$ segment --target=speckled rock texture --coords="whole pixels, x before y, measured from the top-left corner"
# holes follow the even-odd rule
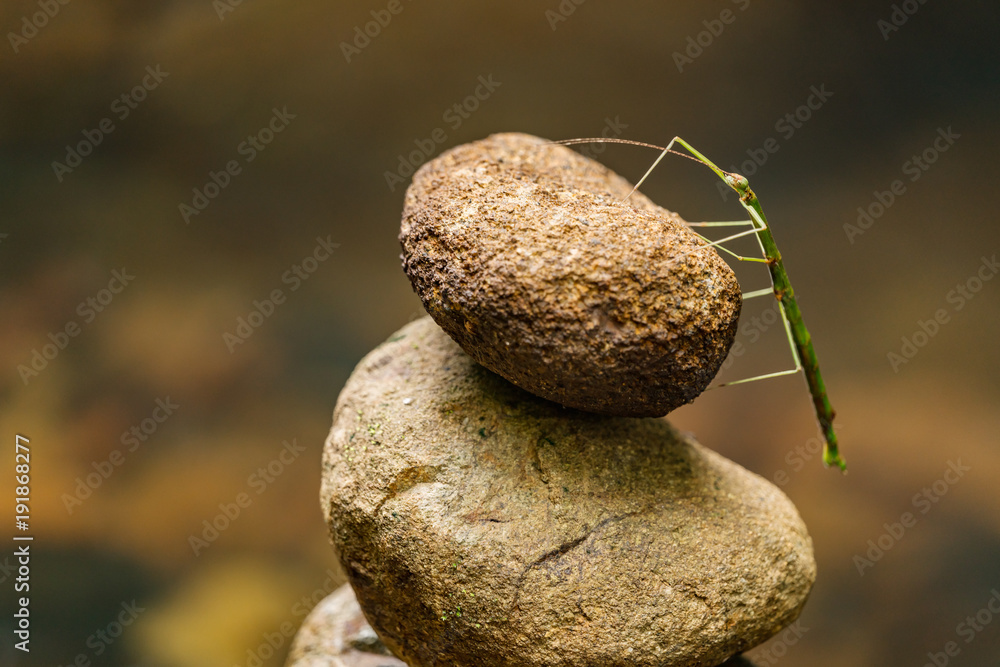
[[[405,663],[393,657],[366,620],[350,586],[345,584],[322,601],[306,618],[294,641],[286,663],[286,667],[406,667]],[[722,667],[755,667],[749,660],[739,657],[726,662]]]
[[[335,548],[368,620],[394,654],[414,666],[525,667],[712,666],[765,640],[798,617],[816,575],[811,540],[792,502],[772,484],[708,450],[661,419],[624,419],[568,410],[523,391],[477,364],[427,317],[407,325],[361,361],[340,395],[324,453],[321,500]]]
[[[657,206],[639,192],[623,203],[632,185],[602,165],[566,148],[526,134],[498,134],[448,151],[420,168],[407,192],[400,233],[403,266],[429,314],[478,362],[532,393],[573,408],[617,416],[661,416],[697,397],[713,379],[733,344],[743,298],[731,268],[675,214]]]
[[[286,667],[406,667],[405,663],[393,657],[366,620],[349,585],[345,584],[327,597],[311,611],[296,636],[286,662]]]

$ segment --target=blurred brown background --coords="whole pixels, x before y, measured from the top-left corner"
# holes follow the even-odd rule
[[[812,530],[820,571],[797,634],[752,652],[760,665],[927,665],[999,665],[1000,621],[986,606],[1000,585],[1000,382],[1000,284],[992,260],[1000,249],[992,166],[997,161],[1000,72],[996,34],[1000,9],[989,2],[681,2],[401,3],[345,1],[191,0],[59,2],[6,0],[0,12],[0,413],[4,460],[11,466],[15,432],[32,438],[32,653],[13,651],[11,545],[0,556],[3,607],[0,664],[65,665],[83,655],[93,664],[193,666],[280,664],[290,641],[280,634],[340,580],[318,506],[320,452],[338,392],[360,357],[422,311],[399,267],[396,236],[405,186],[396,184],[401,162],[501,131],[524,131],[555,139],[606,134],[659,143],[678,133],[722,165],[750,175],[776,234],[818,350],[838,419],[849,476],[823,469],[814,447],[816,430],[803,380],[793,377],[710,392],[671,417],[705,443],[760,474],[781,481]],[[743,215],[733,196],[724,202],[710,173],[685,160],[666,160],[644,189],[654,200],[694,221]],[[745,305],[739,338],[746,350],[724,373],[728,379],[785,368],[789,355],[766,298]],[[636,180],[656,155],[641,148],[595,145],[586,151]],[[0,471],[3,526],[14,524],[12,469]],[[265,318],[249,314],[278,288],[286,298]],[[768,285],[765,272],[738,267],[745,290]],[[318,238],[340,245],[326,261],[309,261]],[[858,207],[871,208],[873,221],[858,229]],[[908,511],[917,522],[903,531],[893,526]],[[205,521],[225,527],[214,538]],[[237,330],[245,317],[260,326]]]

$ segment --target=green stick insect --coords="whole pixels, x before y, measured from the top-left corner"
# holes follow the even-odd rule
[[[700,235],[707,243],[707,247],[715,247],[741,261],[766,263],[773,287],[742,294],[744,299],[773,294],[779,303],[784,327],[795,363],[795,368],[730,382],[718,386],[727,386],[793,374],[803,371],[813,402],[819,424],[825,438],[823,459],[826,466],[836,466],[846,472],[846,463],[839,453],[838,442],[833,423],[835,414],[827,394],[810,334],[806,328],[779,251],[758,199],[744,176],[724,171],[680,137],[674,137],[666,147],[630,140],[603,138],[566,140],[553,143],[565,145],[592,143],[619,143],[643,146],[660,150],[660,155],[625,199],[634,194],[665,156],[670,152],[696,161],[707,166],[739,195],[739,200],[750,216],[750,221],[688,223],[692,227],[731,227],[746,226],[751,228],[713,242]],[[722,243],[751,235],[756,237],[762,252],[763,258],[741,256],[723,247]],[[675,143],[683,146],[690,155],[672,149]]]

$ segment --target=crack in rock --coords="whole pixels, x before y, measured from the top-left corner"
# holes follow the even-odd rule
[[[537,558],[522,571],[518,578],[514,595],[509,614],[518,608],[520,593],[527,576],[532,570],[546,562],[561,557],[581,544],[608,524],[643,514],[655,509],[655,507],[635,511],[609,517],[599,522],[592,528],[586,530],[582,536],[566,542],[555,548],[548,551]]]
[[[591,621],[592,619],[583,608],[579,600],[575,602],[577,608],[581,614],[587,621]]]

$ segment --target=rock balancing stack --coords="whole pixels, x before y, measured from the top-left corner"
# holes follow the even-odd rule
[[[659,417],[697,397],[710,384],[734,341],[741,304],[740,288],[729,266],[673,213],[654,205],[620,176],[569,149],[525,134],[501,134],[450,150],[418,170],[407,193],[400,236],[405,270],[430,316],[410,323],[361,360],[340,395],[324,454],[321,499],[333,543],[366,620],[381,643],[410,667],[673,666],[712,667],[762,642],[796,620],[816,576],[811,540],[792,502],[774,485],[706,448]],[[363,652],[332,624],[329,607],[308,621],[293,658],[303,665],[325,651],[352,651],[385,666],[391,658]],[[338,647],[314,648],[336,633]],[[356,604],[345,588],[337,605]]]

